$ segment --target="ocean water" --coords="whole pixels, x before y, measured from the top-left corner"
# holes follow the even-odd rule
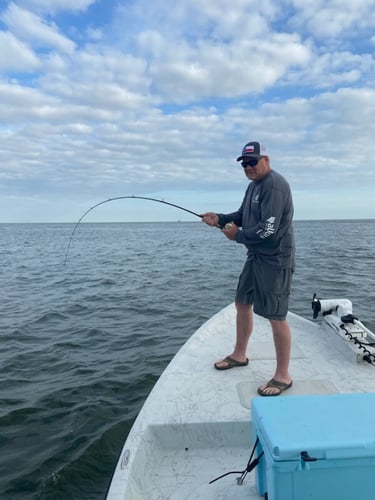
[[[65,266],[64,260],[73,224],[0,224],[1,285],[0,343],[0,499],[103,499],[125,438],[140,408],[158,377],[179,348],[203,322],[233,300],[238,276],[246,256],[244,248],[225,239],[221,232],[198,222],[168,223],[119,223],[107,224],[83,223],[77,228]],[[297,263],[289,309],[307,318],[312,318],[311,301],[314,292],[321,298],[347,298],[352,300],[355,314],[371,329],[375,331],[375,220],[360,221],[296,221],[295,226],[297,249]]]

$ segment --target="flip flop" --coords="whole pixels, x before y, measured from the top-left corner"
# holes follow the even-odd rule
[[[227,370],[236,367],[242,367],[247,366],[249,362],[248,357],[245,362],[240,362],[229,356],[227,356],[222,360],[215,363],[214,366],[217,370]],[[227,364],[224,366],[218,366],[219,363],[223,363],[223,362]]]
[[[258,388],[258,394],[265,397],[279,396],[281,393],[291,387],[293,383],[293,380],[289,383],[284,383],[276,380],[272,378],[263,388],[261,387]],[[269,393],[265,391],[270,388],[279,390],[278,391],[278,392]]]

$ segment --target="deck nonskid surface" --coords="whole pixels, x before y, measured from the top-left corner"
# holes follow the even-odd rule
[[[203,499],[207,500],[258,499],[254,483],[254,472],[248,475],[243,486],[237,486],[236,474],[210,485],[209,480],[232,470],[243,470],[246,466],[251,450],[251,399],[257,396],[257,387],[272,377],[275,363],[271,328],[268,321],[255,316],[254,332],[250,341],[248,353],[250,362],[248,366],[224,371],[215,370],[212,363],[232,352],[235,336],[235,309],[233,304],[213,317],[192,336],[174,358],[153,389],[136,422],[125,446],[135,450],[140,443],[143,450],[136,460],[130,461],[128,470],[124,470],[113,483],[113,491],[123,492],[129,474],[139,487],[137,496],[113,496],[109,498],[165,500]],[[334,333],[322,329],[318,325],[289,313],[293,342],[290,370],[294,380],[293,388],[285,392],[281,397],[298,394],[313,394],[345,392],[375,392],[374,367],[353,362],[353,356],[343,340]]]
[[[147,485],[144,490],[144,497],[151,499],[190,500],[227,499],[245,499],[260,498],[256,494],[254,477],[249,475],[242,486],[238,485],[236,479],[240,474],[231,475],[221,479],[212,484],[208,483],[213,479],[224,473],[231,471],[240,471],[245,468],[249,457],[249,449],[242,447],[216,448],[214,456],[211,448],[194,449],[190,451],[181,450],[171,450],[163,455],[163,459],[158,459],[156,467],[148,472]]]

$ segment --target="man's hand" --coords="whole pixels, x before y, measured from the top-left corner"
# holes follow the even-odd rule
[[[227,224],[226,224],[222,230],[222,231],[226,237],[230,240],[236,240],[236,235],[238,231],[238,226],[237,226],[232,222]]]
[[[202,221],[211,226],[218,226],[219,219],[217,214],[213,212],[208,212],[201,215],[202,219]]]

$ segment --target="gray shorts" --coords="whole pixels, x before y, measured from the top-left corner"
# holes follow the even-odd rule
[[[288,310],[288,304],[290,292],[292,275],[293,273],[292,269],[282,269],[272,268],[255,257],[251,256],[247,260],[240,275],[235,300],[243,304],[252,304],[255,313],[268,319],[273,320],[285,320]]]

